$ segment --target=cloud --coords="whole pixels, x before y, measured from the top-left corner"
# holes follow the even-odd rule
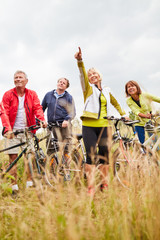
[[[124,86],[127,81],[131,79],[137,80],[144,88],[147,92],[151,90],[152,94],[159,95],[159,63],[160,49],[159,42],[160,34],[159,30],[160,24],[160,2],[157,0],[137,0],[133,1],[129,0],[83,0],[79,1],[71,0],[36,0],[32,1],[18,0],[13,1],[9,0],[1,1],[0,15],[1,13],[0,24],[1,35],[0,38],[0,49],[1,53],[0,64],[0,85],[1,89],[0,98],[6,90],[13,87],[13,74],[18,69],[22,69],[28,74],[29,78],[28,88],[34,89],[42,100],[46,92],[56,87],[56,83],[57,79],[63,76],[68,78],[72,84],[68,90],[74,97],[77,108],[77,115],[80,116],[83,108],[83,98],[79,78],[79,74],[76,62],[74,58],[74,54],[80,45],[82,48],[84,61],[86,68],[93,67],[97,68],[102,72],[104,84],[110,87],[123,107],[127,109],[125,101]]]

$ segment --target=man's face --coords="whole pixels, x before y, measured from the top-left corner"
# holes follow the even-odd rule
[[[28,81],[28,79],[26,79],[25,74],[21,73],[18,73],[14,75],[14,82],[15,86],[21,88],[25,88],[26,85]]]
[[[57,89],[61,90],[62,92],[62,90],[65,91],[67,87],[67,80],[63,78],[61,79],[57,82]]]

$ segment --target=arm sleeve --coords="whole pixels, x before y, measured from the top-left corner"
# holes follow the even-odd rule
[[[121,116],[125,115],[126,114],[124,110],[122,109],[120,105],[116,99],[113,95],[114,94],[110,93],[110,99],[111,103],[117,110]]]
[[[80,74],[81,85],[82,87],[84,98],[85,101],[86,97],[86,96],[89,90],[90,88],[91,90],[91,87],[89,83],[88,76],[86,72],[85,67],[83,61],[78,61],[78,66]]]
[[[47,107],[46,98],[46,94],[42,101],[42,105],[41,103],[43,111],[44,113]]]
[[[10,130],[11,131],[12,130],[9,122],[8,116],[7,116],[3,107],[2,103],[0,103],[0,115],[2,123],[4,129],[3,133],[4,133]]]
[[[3,95],[2,102],[3,107],[5,110],[5,112],[9,119],[9,115],[10,103],[10,97],[9,97],[7,92]]]
[[[66,107],[65,108],[66,112],[67,110],[67,116],[66,114],[65,120],[68,120],[66,121],[71,120],[75,117],[76,113],[75,105],[74,101],[72,97],[70,97],[70,100],[68,102]]]
[[[160,103],[160,97],[155,96],[148,93],[144,93],[144,95],[150,102],[154,101],[155,102]]]
[[[140,107],[130,98],[129,97],[126,101],[127,104],[134,114],[138,116],[138,115],[141,111]]]
[[[41,120],[41,121],[45,121],[44,114],[42,107],[40,103],[40,101],[37,94],[35,93],[37,92],[34,92],[33,101],[33,109],[35,116]]]

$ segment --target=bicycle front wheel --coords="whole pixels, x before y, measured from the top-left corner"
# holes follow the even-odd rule
[[[60,158],[57,154],[51,154],[47,159],[45,169],[45,174],[46,180],[49,185],[53,187],[55,187],[56,184],[65,182],[72,181],[77,174],[80,170],[78,168],[78,160],[76,155],[73,155],[72,157],[68,154],[66,154]]]
[[[159,171],[158,168],[159,168],[156,162],[156,158],[152,152],[144,148],[142,148],[142,145],[138,143],[132,143],[132,145],[122,149],[121,148],[117,149],[113,155],[114,163],[114,173],[121,185],[126,188],[130,189],[130,188],[138,186],[140,184],[142,185],[150,179],[150,181],[157,176]]]
[[[130,170],[130,167],[122,152],[118,149],[114,152],[113,157],[113,166],[114,174],[118,180],[121,185],[126,188],[130,188],[131,182],[131,175],[129,174]]]

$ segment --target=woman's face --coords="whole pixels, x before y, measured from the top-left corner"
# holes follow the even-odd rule
[[[93,71],[89,71],[88,73],[88,77],[89,81],[91,84],[96,84],[94,85],[98,84],[99,80],[100,82],[100,76],[97,72]]]
[[[127,90],[129,95],[131,96],[137,94],[137,88],[134,84],[130,83],[128,83],[127,86]]]

